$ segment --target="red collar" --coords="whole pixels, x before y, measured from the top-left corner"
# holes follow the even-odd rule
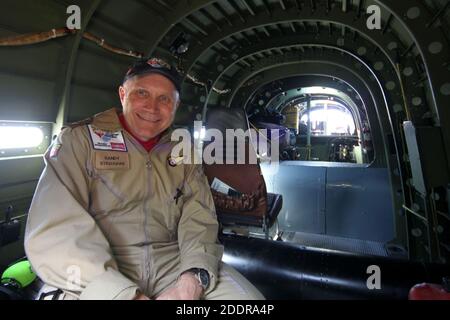
[[[137,140],[144,148],[147,152],[150,152],[152,149],[158,142],[160,138],[160,135],[157,136],[147,141],[144,141],[135,136],[129,128],[128,124],[127,124],[125,119],[123,113],[119,115],[119,119],[121,124],[123,128]]]

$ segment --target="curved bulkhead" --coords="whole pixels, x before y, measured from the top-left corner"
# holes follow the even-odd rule
[[[203,137],[193,121],[200,121],[200,128],[208,128],[208,120],[218,108],[230,113],[229,129],[253,129],[266,132],[270,152],[278,151],[280,161],[275,171],[267,164],[256,139],[258,162],[264,180],[253,181],[268,197],[265,206],[268,216],[255,222],[243,213],[220,216],[226,255],[224,260],[235,266],[270,298],[381,298],[404,299],[413,284],[426,281],[438,282],[447,273],[450,254],[449,172],[450,168],[450,119],[449,2],[445,0],[405,1],[371,0],[209,0],[187,1],[165,0],[80,0],[69,3],[65,1],[3,0],[0,12],[0,131],[0,158],[0,219],[2,235],[0,246],[0,270],[24,256],[23,231],[33,194],[44,166],[42,155],[65,124],[77,121],[120,104],[117,90],[129,65],[141,57],[156,56],[175,64],[183,75],[180,106],[176,114],[175,125]],[[378,265],[383,271],[383,287],[381,291],[366,289],[368,265]],[[4,144],[20,135],[26,137],[24,146]],[[9,128],[39,130],[14,134]],[[282,129],[283,135],[271,136],[270,128]],[[27,145],[31,137],[40,137],[35,144]]]

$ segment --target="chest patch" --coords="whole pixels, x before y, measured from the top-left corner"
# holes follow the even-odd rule
[[[116,151],[123,152],[127,152],[127,147],[123,135],[122,131],[111,132],[102,130],[92,127],[92,125],[88,125],[90,135],[94,150]]]
[[[95,152],[95,168],[99,170],[104,170],[125,169],[129,169],[129,157],[128,153],[121,152],[101,151],[99,152]]]

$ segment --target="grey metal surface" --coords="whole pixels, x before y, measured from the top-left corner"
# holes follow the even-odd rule
[[[383,243],[373,241],[361,240],[325,235],[312,234],[301,232],[290,232],[282,234],[282,239],[287,242],[303,245],[307,247],[318,248],[354,253],[364,255],[381,256],[388,257],[390,253],[386,249]]]
[[[394,223],[393,202],[390,191],[391,187],[387,170],[382,168],[356,168],[328,167],[327,172],[326,199],[326,234],[351,238],[385,242],[393,239],[395,234],[394,229]]]
[[[280,231],[289,231],[322,234],[355,239],[383,242],[387,242],[395,238],[395,230],[392,200],[390,192],[391,186],[386,168],[373,168],[364,166],[335,163],[296,161],[285,161],[280,163],[277,170],[270,169],[266,164],[261,166],[264,177],[266,181],[268,192],[281,194],[283,198],[283,206],[278,219]]]
[[[283,197],[283,206],[278,217],[279,229],[286,231],[301,231],[321,234],[325,233],[325,187],[326,169],[322,167],[307,167],[294,165],[295,161],[281,162],[276,173],[264,165],[261,166],[268,192],[281,194]]]
[[[311,167],[335,168],[361,168],[359,169],[367,168],[369,169],[370,164],[363,164],[347,163],[343,162],[339,163],[338,162],[318,161],[289,161],[290,166]],[[286,165],[289,162],[285,162]]]
[[[449,181],[449,175],[446,169],[446,160],[441,132],[439,127],[415,127],[411,120],[403,123],[405,134],[405,138],[407,145],[412,170],[413,182],[414,187],[423,195],[427,195],[427,189],[439,186],[445,186]]]
[[[419,149],[417,144],[415,128],[411,121],[408,121],[403,124],[405,134],[405,138],[408,149],[409,158],[412,171],[413,181],[414,186],[417,191],[424,195],[426,194],[426,189],[423,175],[422,166],[420,159]]]

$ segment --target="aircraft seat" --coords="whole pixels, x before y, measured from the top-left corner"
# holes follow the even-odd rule
[[[206,122],[206,129],[217,129],[223,134],[224,142],[222,157],[223,163],[204,164],[205,173],[212,188],[211,189],[215,204],[219,222],[223,225],[239,225],[261,227],[267,239],[269,230],[275,222],[282,207],[282,195],[267,193],[265,181],[258,162],[253,160],[257,160],[256,151],[249,136],[245,140],[245,160],[243,164],[237,164],[237,154],[238,146],[237,139],[229,142],[226,138],[226,129],[242,129],[245,133],[249,128],[248,120],[244,109],[238,108],[221,108],[215,107],[208,110]],[[226,164],[227,151],[230,159],[234,159],[233,164]],[[207,145],[213,141],[205,143],[204,149]]]

